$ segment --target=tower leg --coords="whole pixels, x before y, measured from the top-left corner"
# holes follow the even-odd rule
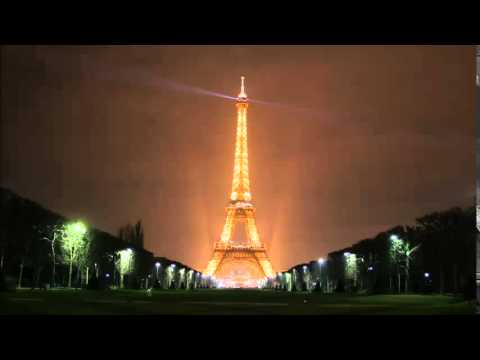
[[[250,243],[251,241],[252,246],[256,247],[260,247],[261,246],[254,216],[253,212],[249,212],[246,217],[247,223],[247,229],[249,237]]]
[[[212,259],[210,260],[204,273],[207,276],[213,276],[217,270],[219,266],[225,255],[225,253],[221,251],[215,250]]]
[[[221,243],[225,244],[225,245],[229,243],[231,240],[235,225],[235,210],[233,209],[228,209],[227,216],[222,233],[221,238]]]

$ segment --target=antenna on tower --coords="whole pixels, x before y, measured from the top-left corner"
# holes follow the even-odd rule
[[[245,85],[244,80],[245,82],[245,76],[241,76],[241,91],[238,97],[241,98],[247,98],[247,95],[245,91]]]

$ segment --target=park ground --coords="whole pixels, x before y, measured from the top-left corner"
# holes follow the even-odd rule
[[[61,315],[142,315],[160,314],[185,315],[381,315],[415,315],[476,314],[475,302],[443,295],[340,295],[324,295],[316,293],[290,293],[267,290],[212,290],[202,289],[194,291],[153,291],[149,294],[142,290],[121,290],[99,291],[75,290],[18,290],[14,292],[0,294],[0,315],[56,314]]]

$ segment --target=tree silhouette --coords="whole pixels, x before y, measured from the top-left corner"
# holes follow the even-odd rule
[[[130,223],[119,229],[118,236],[122,240],[139,248],[144,248],[144,233],[142,224],[140,219],[133,227]]]

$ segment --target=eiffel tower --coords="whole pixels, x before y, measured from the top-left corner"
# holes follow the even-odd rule
[[[248,99],[245,90],[245,77],[241,76],[241,91],[236,101],[237,113],[237,123],[232,190],[229,203],[226,209],[226,219],[220,239],[215,245],[213,256],[204,272],[205,276],[212,276],[225,287],[257,287],[259,282],[275,275],[263,244],[259,237],[255,220],[255,209],[252,203],[252,198],[250,190],[248,160],[247,135],[247,117]],[[241,233],[242,227],[244,231],[242,238]]]

